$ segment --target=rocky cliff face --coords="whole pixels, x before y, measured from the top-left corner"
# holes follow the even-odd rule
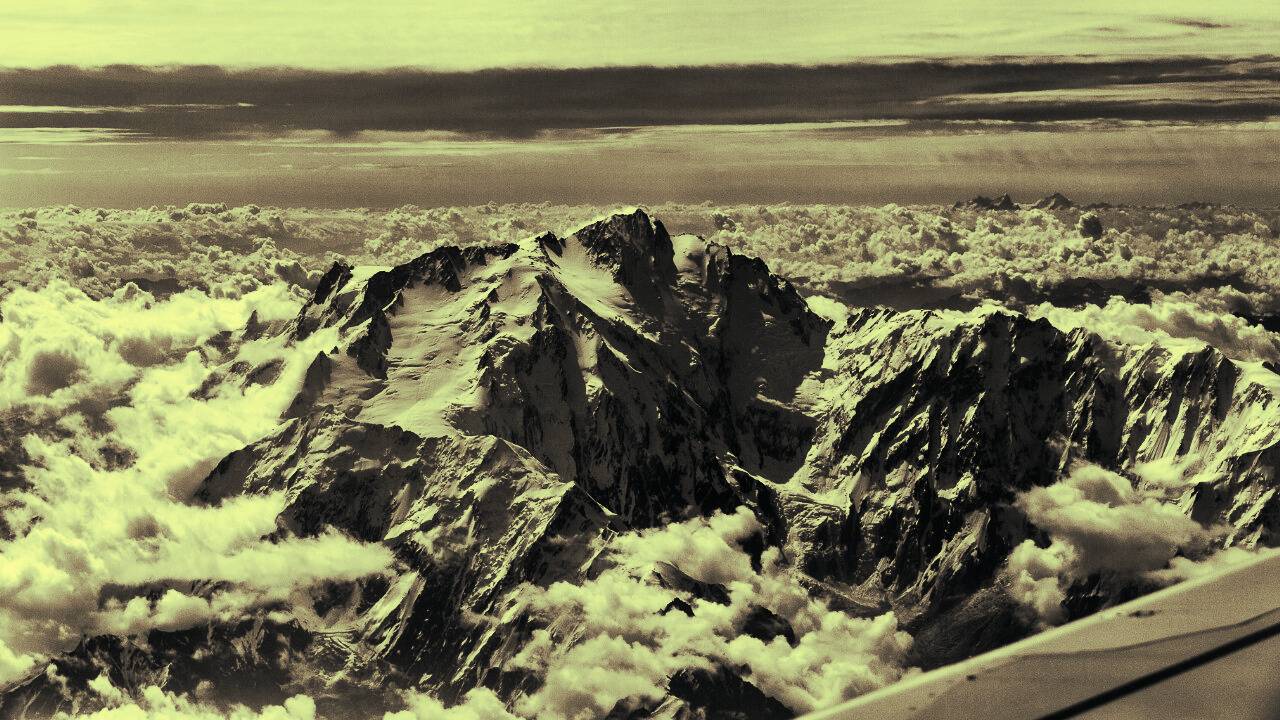
[[[547,233],[515,244],[435,250],[399,267],[332,267],[287,332],[300,341],[326,328],[341,339],[313,360],[301,389],[276,432],[230,455],[204,480],[196,499],[211,504],[243,494],[285,491],[281,529],[305,536],[332,527],[393,549],[398,562],[394,576],[332,586],[300,616],[168,633],[154,632],[144,641],[92,639],[60,661],[64,674],[106,665],[127,689],[126,667],[150,680],[163,669],[171,688],[194,691],[202,678],[225,690],[224,701],[274,700],[300,687],[323,697],[329,712],[378,711],[396,688],[419,688],[452,703],[474,687],[488,687],[514,708],[548,682],[527,660],[529,643],[547,631],[568,646],[584,641],[571,614],[536,612],[526,600],[532,590],[591,583],[607,570],[613,538],[747,508],[755,524],[735,541],[758,570],[773,561],[807,595],[845,615],[870,618],[890,609],[916,640],[910,661],[924,666],[952,660],[1031,631],[1002,588],[1002,567],[1020,542],[1045,538],[1017,505],[1022,492],[1056,483],[1080,462],[1108,468],[1140,484],[1139,467],[1178,462],[1196,480],[1166,494],[1165,501],[1206,526],[1225,528],[1218,543],[1275,545],[1280,518],[1275,471],[1280,435],[1275,406],[1280,378],[1258,365],[1233,362],[1211,348],[1129,347],[1005,311],[946,313],[860,308],[840,324],[817,316],[794,288],[759,261],[690,236],[674,237],[639,211],[604,219],[563,238]],[[618,700],[610,717],[782,717],[808,708],[768,689],[751,664],[704,658],[666,676],[665,696]],[[671,597],[664,611],[694,617],[713,605],[739,606],[731,586],[675,559],[640,573],[641,581]],[[793,615],[760,599],[733,617],[732,631],[793,647],[804,641]],[[1084,613],[1128,593],[1092,576],[1071,585],[1070,606]],[[36,680],[10,695],[6,710],[55,707],[52,691]],[[202,661],[184,659],[184,650],[199,647]]]

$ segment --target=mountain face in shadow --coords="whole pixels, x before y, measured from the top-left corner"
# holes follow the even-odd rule
[[[262,704],[305,691],[335,718],[393,709],[398,691],[416,689],[452,704],[485,687],[513,709],[540,708],[554,658],[590,643],[583,600],[557,605],[546,598],[598,584],[619,572],[618,538],[635,558],[666,529],[716,518],[749,518],[728,544],[754,572],[843,617],[871,620],[889,613],[914,639],[902,665],[936,666],[1027,635],[1037,627],[1006,590],[1008,558],[1024,541],[1047,543],[1020,498],[1056,483],[1082,463],[1137,481],[1140,467],[1195,458],[1197,480],[1166,495],[1167,504],[1205,527],[1220,528],[1219,545],[1274,545],[1280,526],[1275,470],[1280,460],[1280,424],[1274,414],[1280,377],[1233,361],[1214,349],[1123,346],[1006,311],[945,312],[859,308],[839,322],[819,316],[793,286],[760,261],[693,236],[671,237],[661,223],[637,211],[601,219],[563,238],[546,232],[516,243],[440,248],[393,268],[332,266],[296,319],[281,331],[296,344],[325,330],[339,339],[314,357],[280,425],[266,437],[226,456],[200,484],[194,502],[212,506],[243,495],[284,492],[279,532],[309,538],[331,529],[390,549],[397,561],[390,575],[334,584],[298,599],[307,611],[124,637],[94,636],[54,662],[60,678],[79,688],[102,672],[127,693],[156,683],[178,693],[213,688],[220,703]],[[817,641],[794,603],[740,585],[740,577],[688,554],[630,568],[632,581],[670,601],[651,616],[676,629],[714,615],[726,647],[746,637],[784,656]],[[767,672],[750,658],[690,651],[682,667],[663,667],[660,685],[609,703],[607,717],[786,717],[811,708],[773,686]],[[1139,591],[1102,567],[1066,583],[1063,606],[1075,616]],[[38,675],[6,694],[4,716],[68,710],[65,693],[46,675]],[[1011,207],[1007,195],[981,207]],[[621,627],[615,637],[639,643]]]

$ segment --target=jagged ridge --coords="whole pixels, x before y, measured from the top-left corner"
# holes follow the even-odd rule
[[[547,233],[515,244],[436,249],[394,269],[332,266],[288,331],[299,341],[326,327],[340,330],[339,346],[316,357],[284,423],[274,434],[227,457],[204,483],[199,497],[208,503],[238,493],[286,490],[290,501],[281,521],[303,535],[330,525],[394,548],[404,567],[398,580],[345,590],[342,662],[352,687],[421,685],[450,700],[480,683],[511,699],[536,688],[536,678],[503,668],[533,627],[511,601],[520,584],[589,578],[596,554],[611,534],[746,505],[766,527],[758,546],[777,545],[813,592],[854,614],[894,608],[918,634],[917,657],[925,665],[950,660],[1025,632],[994,594],[994,578],[1009,550],[1034,532],[1010,503],[1019,491],[1051,483],[1077,459],[1124,471],[1157,458],[1200,454],[1204,479],[1179,501],[1199,522],[1233,526],[1228,542],[1272,544],[1280,524],[1275,475],[1280,432],[1271,373],[1242,367],[1210,348],[1195,352],[1123,347],[1011,313],[954,314],[860,308],[839,328],[814,314],[796,290],[759,261],[691,236],[675,237],[638,210],[600,220],[563,239]],[[717,686],[724,697],[754,698],[759,691],[727,668],[670,679],[677,705]],[[717,593],[675,567],[656,569],[654,583],[693,595]],[[774,620],[758,613],[746,631],[787,634]],[[619,708],[640,717],[658,708]]]

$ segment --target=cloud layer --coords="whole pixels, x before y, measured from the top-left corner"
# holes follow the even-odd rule
[[[531,588],[525,605],[546,624],[511,663],[544,679],[541,688],[516,703],[516,710],[524,717],[565,719],[603,716],[624,700],[657,704],[666,694],[667,677],[684,669],[743,668],[743,678],[799,714],[829,705],[890,683],[903,675],[911,637],[899,630],[893,613],[864,619],[831,609],[813,598],[782,563],[777,549],[766,549],[755,570],[750,556],[739,544],[763,529],[746,508],[731,515],[719,515],[620,536],[613,541],[609,557],[612,567],[583,584],[557,583],[544,590]],[[699,596],[654,584],[652,574],[664,567],[674,567],[697,582],[724,587],[725,596]],[[747,630],[748,618],[763,611],[782,621],[795,637],[762,637]],[[686,610],[670,607],[678,597]]]
[[[1030,307],[1046,302],[1057,308],[1105,307],[1114,294],[1141,305],[1158,296],[1174,301],[1148,319],[1130,317],[1150,330],[1157,325],[1182,328],[1174,336],[1193,333],[1215,342],[1237,331],[1230,317],[1217,329],[1210,318],[1192,318],[1197,312],[1262,316],[1280,310],[1280,212],[1225,207],[1185,208],[1100,207],[1093,210],[1102,228],[1097,238],[1083,236],[1076,227],[1084,209],[997,212],[920,206],[658,204],[647,208],[674,233],[689,232],[768,260],[772,269],[807,290],[855,304],[870,302],[905,307],[974,305],[988,298]],[[567,232],[613,207],[538,203],[427,208],[409,205],[389,210],[286,209],[213,205],[117,210],[58,207],[0,212],[0,267],[0,287],[39,286],[55,276],[101,298],[132,277],[206,289],[213,295],[233,296],[279,280],[306,286],[339,254],[356,263],[393,265],[442,245],[513,241],[544,230]],[[1242,341],[1258,352],[1258,337]],[[1124,310],[1111,308],[1112,323]]]
[[[300,302],[282,282],[230,300],[187,291],[162,301],[130,284],[98,302],[58,280],[38,290],[17,289],[0,304],[0,422],[18,444],[7,449],[0,544],[0,685],[10,684],[37,670],[45,658],[70,649],[85,635],[183,629],[217,621],[238,620],[257,608],[287,609],[320,583],[349,581],[387,571],[393,559],[385,548],[358,543],[331,531],[304,539],[282,534],[275,519],[285,504],[280,494],[243,496],[211,508],[187,503],[196,484],[220,458],[270,431],[297,390],[308,362],[332,336],[289,347],[274,335],[247,332],[250,319],[269,326],[295,314]]]
[[[5,238],[0,333],[0,422],[19,441],[6,461],[0,571],[0,684],[25,678],[87,634],[176,630],[306,606],[316,586],[384,573],[394,562],[386,550],[330,532],[301,539],[279,529],[280,495],[245,496],[212,508],[189,503],[192,488],[218,459],[275,428],[309,360],[336,340],[325,333],[291,346],[270,332],[295,314],[318,270],[338,254],[359,263],[397,264],[439,245],[513,240],[547,228],[562,232],[599,213],[596,207],[493,204],[475,207],[337,211],[198,205],[128,211],[49,208],[0,214]],[[968,308],[999,300],[1065,328],[1084,327],[1120,344],[1208,342],[1236,360],[1280,360],[1266,316],[1280,309],[1276,213],[1233,209],[1095,208],[1101,232],[1080,233],[1081,209],[980,212],[971,208],[672,204],[651,208],[673,232],[692,231],[766,259],[834,316],[849,302]],[[772,549],[756,556],[744,549],[762,528],[744,511],[614,537],[589,580],[521,590],[511,611],[526,613],[536,631],[506,670],[527,673],[532,682],[509,711],[493,694],[477,690],[449,709],[427,695],[410,695],[395,718],[594,718],[622,704],[661,703],[674,673],[728,668],[796,713],[820,707],[902,678],[911,641],[892,614],[856,619],[813,598]],[[1004,571],[1008,589],[1035,622],[1062,622],[1073,586],[1102,575],[1116,582],[1162,584],[1211,572],[1250,556],[1245,550],[1211,551],[1218,533],[1187,518],[1165,495],[1182,477],[1179,467],[1138,467],[1143,484],[1097,467],[1081,466],[1056,485],[1027,491],[1016,504],[1041,534],[1015,548]],[[157,689],[129,699],[105,684],[106,717],[207,716],[215,710]],[[238,711],[244,717],[303,718],[315,707],[303,696],[277,708]],[[693,583],[671,582],[669,566]]]
[[[13,287],[39,288],[52,279],[61,279],[96,298],[107,297],[128,280],[164,296],[191,287],[218,297],[236,297],[262,286],[280,282],[305,288],[320,275],[313,267],[323,262],[323,257],[303,257],[284,246],[302,234],[295,221],[288,221],[278,212],[264,212],[254,206],[229,209],[223,204],[191,204],[184,207],[153,208],[124,211],[103,209],[85,210],[72,206],[0,213],[0,297]],[[331,221],[325,229],[331,231],[336,223]]]
[[[343,135],[367,131],[446,131],[487,136],[531,138],[548,131],[661,126],[831,122],[865,120],[1046,122],[1092,120],[1191,121],[1260,120],[1280,113],[1280,65],[1273,59],[1158,58],[1078,62],[1058,59],[886,62],[808,66],[767,65],[488,70],[464,73],[399,70],[349,72],[201,67],[137,67],[14,69],[0,71],[0,125],[10,128],[110,128],[136,138],[243,138],[313,129]]]

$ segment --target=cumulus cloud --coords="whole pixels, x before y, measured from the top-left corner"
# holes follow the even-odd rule
[[[1069,568],[1073,557],[1071,548],[1062,543],[1055,542],[1046,548],[1041,548],[1032,540],[1028,539],[1019,544],[1010,554],[1006,561],[1005,571],[1010,595],[1030,612],[1032,618],[1042,625],[1058,625],[1066,619],[1066,612],[1062,605],[1067,596],[1062,584],[1062,577],[1070,575]]]
[[[1033,317],[1044,317],[1061,329],[1084,328],[1114,342],[1131,345],[1161,344],[1170,345],[1189,340],[1214,347],[1232,359],[1251,361],[1280,361],[1280,337],[1264,328],[1216,308],[1208,308],[1183,294],[1154,298],[1150,304],[1128,302],[1122,297],[1112,297],[1103,306],[1089,304],[1081,308],[1060,308],[1044,302],[1028,312]]]
[[[137,697],[131,697],[113,685],[107,676],[100,675],[88,682],[89,689],[107,706],[93,713],[57,713],[52,720],[69,720],[73,717],[94,720],[315,720],[326,716],[317,713],[317,702],[305,694],[293,695],[278,705],[269,705],[256,709],[240,705],[222,708],[206,704],[182,694],[168,692],[158,687],[149,686],[141,690]],[[429,695],[415,692],[407,693],[404,698],[405,709],[385,713],[382,720],[516,720],[517,716],[510,714],[500,699],[490,690],[478,688],[468,692],[460,703],[448,707]]]
[[[237,298],[213,298],[191,290],[160,301],[132,286],[97,301],[62,282],[51,283],[39,291],[19,290],[0,303],[0,422],[17,433],[21,482],[4,492],[2,516],[8,534],[0,543],[0,685],[31,674],[44,657],[69,649],[85,634],[177,630],[217,620],[237,620],[250,610],[305,601],[305,592],[317,583],[346,581],[385,571],[393,560],[383,546],[363,544],[331,531],[303,539],[281,532],[276,520],[285,503],[280,493],[237,497],[212,508],[187,503],[196,485],[220,458],[271,431],[298,389],[308,362],[335,338],[324,332],[299,344],[287,344],[281,335],[243,333],[251,316],[266,324],[296,314],[300,302],[282,285],[258,289]],[[255,382],[232,367],[275,367],[274,382]],[[33,378],[45,393],[32,392]]]
[[[1139,493],[1126,478],[1100,467],[1085,465],[1072,472],[1067,479],[1052,486],[1035,488],[1022,495],[1018,504],[1031,522],[1074,549],[1072,571],[1082,576],[1105,570],[1131,572],[1153,569],[1164,565],[1178,550],[1209,540],[1209,532],[1173,505]]]
[[[729,205],[664,203],[647,208],[674,233],[690,232],[763,258],[808,294],[822,294],[848,302],[905,306],[992,299],[1020,304],[1051,301],[1058,305],[1103,304],[1109,295],[1179,290],[1229,299],[1230,310],[1258,314],[1280,311],[1280,213],[1232,208],[1165,208],[1025,209],[1001,212],[919,206]],[[336,252],[358,263],[388,265],[407,260],[441,244],[510,241],[544,230],[565,232],[614,207],[492,203],[478,206],[425,208],[405,206],[386,211],[258,208],[215,205],[117,210],[62,207],[0,213],[0,264],[0,286],[37,285],[58,277],[102,298],[130,277],[170,278],[217,295],[235,295],[274,281],[311,282]],[[1103,231],[1082,237],[1076,226],[1086,212],[1098,217]]]
[[[37,658],[29,654],[16,651],[10,647],[4,639],[0,638],[0,687],[16,679],[28,676],[36,664]]]
[[[167,366],[152,373],[146,392],[156,392],[157,387],[182,387],[181,374],[201,372],[205,364],[197,348],[219,333],[242,329],[252,315],[260,322],[280,321],[296,315],[300,298],[281,283],[262,287],[237,298],[212,298],[198,291],[185,291],[161,300],[129,283],[98,303],[70,284],[56,279],[38,290],[21,288],[11,293],[0,307],[0,409],[38,406],[60,411],[85,400],[107,401],[144,376],[146,369]]]
[[[305,695],[296,695],[286,700],[280,705],[269,705],[256,711],[239,705],[226,711],[198,703],[183,695],[173,694],[153,686],[145,688],[137,700],[130,699],[120,689],[113,687],[107,677],[100,676],[89,682],[90,686],[109,706],[95,712],[69,714],[61,711],[54,716],[55,720],[68,720],[73,717],[94,720],[313,720],[317,717],[315,700]]]
[[[525,607],[545,623],[511,663],[543,679],[540,689],[516,702],[516,710],[525,717],[575,718],[604,716],[622,699],[658,701],[665,695],[669,675],[684,669],[742,668],[743,678],[796,712],[806,712],[874,689],[902,677],[911,637],[899,630],[892,612],[873,618],[855,618],[813,599],[782,562],[776,549],[765,550],[755,570],[750,556],[739,544],[761,528],[747,509],[620,536],[610,545],[610,568],[582,584],[556,583],[546,589],[530,588]],[[790,628],[794,642],[781,634],[766,638],[743,630],[749,616],[766,611]],[[656,569],[692,578],[697,587],[722,586],[724,596],[675,588],[651,581]],[[678,598],[683,610],[671,605]]]
[[[1049,210],[1031,208],[1002,212],[887,204],[881,208],[830,205],[662,206],[651,208],[673,231],[702,233],[712,240],[769,260],[771,268],[811,293],[822,293],[858,304],[885,304],[897,307],[980,302],[988,298],[1021,307],[1047,301],[1063,307],[1105,302],[1112,293],[1139,298],[1150,292],[1179,290],[1225,300],[1214,311],[1263,314],[1280,309],[1280,285],[1275,279],[1280,263],[1280,250],[1273,241],[1280,230],[1280,214],[1236,209],[1113,208]],[[1092,213],[1104,228],[1094,236],[1082,236],[1076,227],[1081,215]]]
[[[311,236],[280,212],[265,212],[254,206],[228,209],[225,205],[192,204],[182,208],[145,208],[133,210],[83,209],[73,206],[51,207],[0,214],[0,297],[18,287],[37,288],[57,279],[66,282],[96,298],[107,297],[129,281],[166,293],[196,288],[216,297],[234,297],[277,282],[307,288],[318,279],[324,251],[312,255],[289,248],[307,244]],[[349,229],[334,219],[317,232],[337,232]]]
[[[1160,494],[1160,485],[1147,485],[1141,490],[1120,474],[1092,465],[1079,465],[1063,480],[1050,486],[1034,488],[1021,495],[1016,503],[1031,523],[1046,532],[1051,540],[1046,548],[1029,539],[1016,547],[1007,559],[1005,570],[1008,592],[1028,610],[1030,618],[1043,625],[1058,624],[1067,618],[1062,604],[1072,583],[1100,573],[1122,578],[1139,578],[1167,582],[1189,576],[1192,561],[1178,555],[1200,555],[1207,552],[1215,533],[1190,518]],[[1216,564],[1238,557],[1231,551]]]
[[[1148,576],[1162,583],[1170,584],[1181,581],[1213,576],[1238,566],[1253,562],[1280,552],[1272,548],[1245,548],[1233,546],[1225,548],[1199,560],[1186,557],[1176,557],[1171,560],[1168,568],[1150,572]]]
[[[516,720],[517,716],[510,714],[501,700],[491,691],[485,688],[474,688],[466,693],[461,703],[447,707],[437,699],[421,693],[410,693],[405,698],[407,709],[384,714],[384,720]]]

